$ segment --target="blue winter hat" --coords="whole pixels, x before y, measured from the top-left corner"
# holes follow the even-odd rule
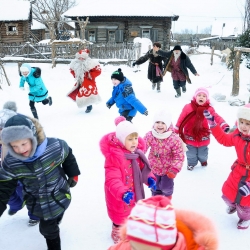
[[[31,70],[31,66],[27,63],[26,63],[22,64],[22,66],[20,67],[20,71],[21,73],[24,72],[29,72],[30,74]]]

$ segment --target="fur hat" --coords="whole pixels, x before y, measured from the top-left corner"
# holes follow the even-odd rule
[[[38,144],[37,135],[37,131],[35,126],[31,119],[23,115],[18,114],[13,116],[5,123],[5,125],[1,133],[1,138],[3,143],[7,146],[8,150],[8,151],[12,156],[21,160],[25,160],[33,156],[36,150]],[[28,139],[26,138],[31,139],[32,145],[32,149],[31,153],[29,157],[24,157],[19,154],[15,153],[13,149],[10,144],[11,142],[24,139]]]
[[[203,93],[207,96],[207,100],[209,100],[209,93],[207,89],[205,88],[199,88],[195,91],[194,98],[196,98],[199,93]]]
[[[176,217],[174,209],[171,204],[170,200],[164,196],[157,195],[143,200],[139,200],[133,209],[132,209],[127,221],[127,237],[128,239],[148,245],[155,246],[165,250],[172,249],[176,242],[177,234],[176,221]]]
[[[167,127],[168,128],[169,128],[172,122],[172,115],[165,110],[161,110],[157,112],[154,116],[153,122],[155,123],[155,122],[159,121],[164,122]]]
[[[84,58],[85,59],[89,57],[89,55],[90,51],[88,49],[84,49],[79,51],[75,54],[75,58],[78,58],[76,59],[80,58]]]
[[[113,78],[119,80],[121,83],[124,79],[124,76],[121,69],[119,68],[118,70],[112,73],[111,78],[112,80]]]
[[[138,133],[138,129],[130,122],[125,119],[125,117],[121,116],[115,119],[116,129],[116,136],[119,141],[124,145],[125,145],[125,140],[127,136],[133,133]]]
[[[22,64],[22,66],[20,68],[20,72],[30,72],[31,70],[31,66],[27,63],[26,63]]]
[[[180,45],[175,45],[173,49],[174,50],[172,51],[177,50],[183,51],[182,50]]]

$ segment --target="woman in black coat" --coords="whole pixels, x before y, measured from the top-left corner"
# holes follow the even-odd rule
[[[163,80],[162,72],[163,70],[163,65],[162,60],[163,62],[165,58],[162,56],[157,54],[156,51],[161,48],[161,44],[157,42],[156,41],[153,45],[153,49],[149,50],[146,54],[133,63],[133,66],[142,64],[148,60],[149,60],[148,71],[148,78],[152,83],[152,89],[154,90],[156,86],[157,88],[157,92],[160,92],[160,84]]]

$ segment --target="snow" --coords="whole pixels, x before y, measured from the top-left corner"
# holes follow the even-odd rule
[[[31,30],[35,30],[46,29],[46,27],[43,23],[39,22],[34,19],[32,21]]]
[[[38,63],[32,65],[42,68],[42,77],[53,99],[53,103],[51,107],[38,104],[36,106],[40,120],[48,137],[56,137],[66,140],[72,149],[80,168],[81,172],[77,186],[72,189],[72,202],[60,226],[60,233],[63,250],[80,250],[84,249],[99,250],[107,249],[113,243],[110,237],[111,223],[106,212],[103,183],[104,183],[104,158],[99,149],[99,142],[102,136],[107,133],[115,130],[114,120],[118,115],[118,109],[114,106],[109,110],[104,103],[111,97],[112,85],[110,76],[118,67],[122,68],[124,74],[132,81],[135,94],[148,109],[149,113],[147,117],[138,113],[132,122],[139,128],[141,137],[152,128],[152,119],[156,110],[164,107],[172,113],[174,125],[184,105],[189,103],[197,87],[205,87],[209,89],[211,100],[216,111],[226,120],[229,125],[233,126],[235,121],[238,107],[230,106],[228,102],[232,88],[232,71],[228,71],[225,65],[221,63],[219,58],[215,55],[213,65],[210,65],[210,55],[206,54],[189,56],[200,75],[196,77],[190,73],[192,84],[187,84],[187,92],[176,100],[171,78],[168,72],[162,84],[161,93],[152,90],[147,75],[148,61],[137,68],[137,67],[102,65],[102,74],[96,78],[98,87],[102,100],[100,104],[94,105],[91,113],[87,114],[65,95],[73,88],[74,80],[69,71],[69,65],[59,64],[53,69],[51,64]],[[186,170],[186,161],[182,170],[175,179],[175,188],[172,203],[177,208],[190,209],[204,214],[213,220],[217,229],[220,242],[219,250],[233,250],[237,249],[250,250],[250,239],[249,235],[250,229],[241,231],[236,228],[238,219],[236,214],[228,215],[225,210],[226,206],[221,198],[221,188],[229,173],[232,164],[236,158],[235,148],[227,148],[222,146],[212,137],[209,149],[208,167],[204,168],[198,166],[192,171]],[[0,220],[0,250],[7,250],[22,250],[31,249],[42,250],[47,248],[44,238],[40,235],[38,226],[31,227],[27,225],[28,221],[27,208],[23,209],[13,216],[9,216],[6,210]],[[19,90],[19,77],[17,63],[4,63],[5,69],[12,85],[2,84],[3,90],[0,90],[0,108],[8,99],[17,102],[18,112],[30,116],[31,114],[28,103],[28,90],[24,91]],[[238,97],[247,103],[249,96],[247,89],[249,82],[249,70],[242,64],[240,70],[240,93]],[[226,102],[217,102],[212,97],[216,92],[226,95]],[[200,47],[198,51],[209,51],[208,47]],[[145,187],[147,197],[151,196],[149,190]],[[183,47],[184,52],[188,49]],[[140,71],[135,72],[139,67]]]

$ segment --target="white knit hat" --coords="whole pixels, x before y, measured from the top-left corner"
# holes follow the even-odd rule
[[[157,112],[154,116],[153,123],[157,122],[158,121],[164,122],[167,127],[168,128],[169,128],[172,122],[172,115],[168,112],[165,110],[161,110]]]
[[[128,121],[126,121],[125,117],[121,116],[115,119],[116,129],[116,136],[123,145],[125,145],[125,140],[127,136],[133,133],[138,133],[138,129],[132,123]]]
[[[174,209],[171,204],[170,200],[166,196],[157,195],[143,200],[139,200],[133,209],[132,209],[127,222],[127,239],[142,243],[146,245],[157,246],[162,249],[172,249],[176,242],[177,234],[176,221],[176,217]]]

